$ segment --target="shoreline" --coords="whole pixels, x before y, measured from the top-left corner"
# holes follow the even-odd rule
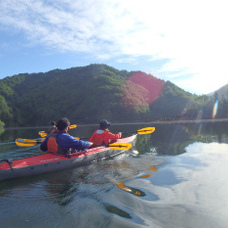
[[[175,120],[159,121],[152,121],[148,123],[161,124],[176,124],[195,123],[199,124],[200,123],[213,123],[224,122],[228,122],[228,118],[224,118],[220,119],[204,119],[188,120]]]
[[[193,123],[197,124],[204,123],[213,123],[224,122],[228,122],[228,118],[225,118],[221,119],[205,119],[187,120],[159,120],[155,121],[137,122],[133,122],[117,123],[112,123],[112,125],[127,125],[132,124],[130,125],[143,124],[186,124]],[[48,128],[51,126],[32,126],[22,127],[14,126],[16,127],[11,126],[13,127],[4,127],[0,129],[27,129],[32,128],[30,129],[39,128]],[[95,123],[97,124],[91,124],[87,123],[89,124],[77,124],[77,126],[95,126],[99,124]]]

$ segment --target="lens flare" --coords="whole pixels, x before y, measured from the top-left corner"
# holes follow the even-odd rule
[[[215,118],[217,114],[218,106],[219,102],[217,99],[216,101],[213,108],[212,118],[215,119]]]
[[[124,96],[124,103],[128,106],[137,107],[143,107],[143,106],[152,104],[160,95],[162,91],[163,87],[163,81],[153,76],[139,71],[140,72],[135,72],[131,75],[127,81],[125,87]]]

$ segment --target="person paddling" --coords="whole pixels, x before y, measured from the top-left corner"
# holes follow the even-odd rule
[[[111,123],[112,122],[108,122],[106,119],[102,119],[99,123],[100,125],[98,129],[94,132],[89,140],[89,142],[91,142],[95,145],[107,145],[116,142],[117,140],[118,139],[122,137],[122,132],[117,133],[119,134],[114,134],[109,131],[109,129],[108,129]]]
[[[62,118],[56,123],[57,130],[48,135],[45,140],[41,143],[40,148],[43,151],[47,151],[58,154],[68,155],[75,152],[84,150],[92,146],[94,144],[93,143],[86,141],[76,139],[72,136],[68,134],[68,128],[70,124],[70,121],[66,118]]]
[[[49,129],[48,134],[49,134],[57,130],[56,123],[57,122],[53,121],[51,123],[51,127]]]

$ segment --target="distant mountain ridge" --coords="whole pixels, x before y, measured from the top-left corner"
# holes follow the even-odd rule
[[[28,126],[49,125],[53,120],[57,121],[60,117],[68,117],[73,122],[78,124],[83,123],[98,123],[99,120],[105,118],[113,122],[136,122],[160,120],[169,120],[181,118],[195,119],[199,117],[199,110],[201,118],[210,118],[214,103],[213,99],[206,96],[197,96],[185,91],[169,81],[165,81],[140,71],[133,71],[129,72],[124,70],[120,71],[112,67],[102,64],[92,64],[84,67],[74,67],[69,69],[63,70],[56,69],[45,73],[20,74],[5,78],[0,80],[0,121],[7,126]],[[225,105],[218,117],[222,117],[227,114]],[[225,104],[224,101],[219,104]]]
[[[210,96],[215,96],[213,95],[217,94],[216,97],[217,95],[220,100],[222,97],[223,97],[227,99],[228,99],[228,84],[227,84],[223,86],[219,89],[207,95]]]

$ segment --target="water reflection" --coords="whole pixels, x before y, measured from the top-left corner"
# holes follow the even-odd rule
[[[186,153],[178,156],[166,157],[168,163],[160,168],[156,175],[155,174],[151,180],[151,188],[153,188],[154,193],[157,194],[160,200],[160,207],[151,211],[156,217],[160,221],[164,224],[168,223],[176,224],[176,227],[203,227],[227,227],[228,223],[227,216],[228,206],[227,197],[226,197],[228,188],[227,181],[227,164],[228,158],[227,154],[228,148],[227,144],[195,142],[186,148]],[[168,206],[171,210],[170,215],[178,215],[177,221],[175,221],[170,217],[166,215]],[[190,219],[195,219],[194,222]]]
[[[0,200],[2,209],[0,214],[1,226],[6,227],[50,227],[54,225],[61,227],[94,227],[94,223],[98,227],[136,227],[140,226],[157,227],[220,227],[225,228],[228,224],[227,215],[228,207],[227,196],[228,187],[226,183],[228,176],[227,164],[228,160],[227,151],[227,122],[222,124],[156,125],[156,131],[150,135],[139,135],[135,149],[112,159],[106,160],[86,166],[54,173],[8,181],[0,183]],[[3,137],[7,130],[0,137],[0,146],[6,149],[0,149],[0,157],[15,158],[39,153],[38,147],[28,148],[19,148]],[[43,129],[29,130],[29,132],[13,133],[16,137],[31,138],[37,137],[38,131]],[[90,129],[82,128],[83,136],[94,130],[92,126]],[[145,127],[134,125],[128,131]],[[77,130],[74,135],[81,135]],[[115,126],[117,130],[120,126]]]
[[[20,128],[4,129],[4,131],[1,135],[0,133],[0,143],[7,142],[14,142],[16,138],[22,138],[35,139],[41,137],[38,134],[38,132],[40,128],[32,127],[34,128]]]
[[[222,123],[210,123],[204,124],[206,123],[184,124],[168,124],[164,125],[160,124],[156,125],[156,130],[153,134],[138,138],[137,149],[140,153],[144,153],[152,148],[160,155],[174,155],[181,154],[186,152],[186,147],[190,145],[195,142],[203,142],[207,143],[214,142],[224,143],[228,143],[227,128],[228,130],[228,122]]]
[[[5,129],[1,129],[0,127],[0,137],[5,131]]]
[[[134,188],[129,186],[127,186],[126,182],[130,180],[124,180],[126,181],[122,181],[118,183],[116,183],[116,186],[122,190],[126,192],[130,193],[134,195],[140,196],[142,197],[146,195],[147,194],[138,188]],[[148,178],[152,176],[154,174],[150,173],[149,173],[136,177],[139,178]],[[153,171],[157,171],[157,168],[153,166],[153,167],[148,168],[148,170]],[[132,173],[132,177],[135,178],[136,173]]]

